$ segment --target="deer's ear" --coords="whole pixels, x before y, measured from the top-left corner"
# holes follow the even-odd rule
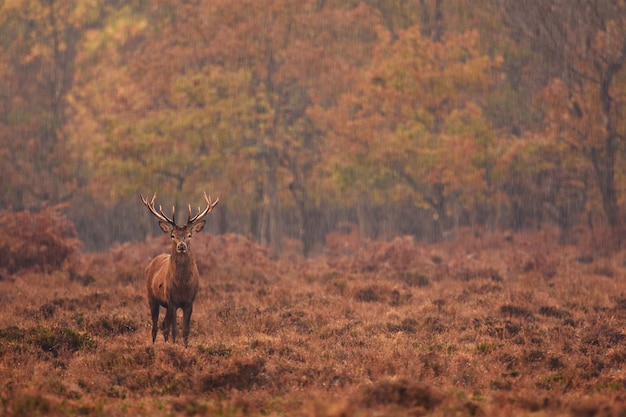
[[[205,225],[206,221],[204,220],[202,220],[193,225],[192,231],[195,233],[201,231]]]
[[[173,226],[168,223],[161,221],[159,221],[159,225],[161,229],[164,233],[171,233],[173,229]]]

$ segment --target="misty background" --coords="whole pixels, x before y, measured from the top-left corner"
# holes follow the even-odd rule
[[[382,240],[405,234],[430,243],[454,237],[460,228],[522,230],[557,226],[563,242],[574,243],[580,231],[602,227],[620,233],[626,176],[624,153],[626,78],[626,3],[615,0],[550,0],[530,3],[513,0],[195,0],[114,1],[96,0],[12,0],[0,5],[0,210],[33,212],[58,203],[73,223],[86,250],[104,250],[113,244],[161,233],[138,197],[157,193],[157,204],[184,214],[187,206],[203,206],[203,192],[221,200],[208,222],[210,233],[241,233],[267,245],[277,254],[285,237],[297,239],[305,256],[322,249],[327,232],[356,228],[366,237]]]

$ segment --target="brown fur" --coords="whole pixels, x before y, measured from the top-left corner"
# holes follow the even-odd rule
[[[166,307],[166,315],[163,323],[164,339],[168,342],[170,330],[172,334],[172,342],[176,341],[177,333],[176,312],[180,307],[183,311],[183,337],[185,346],[188,346],[189,327],[194,301],[199,288],[199,274],[190,244],[191,233],[202,230],[204,221],[192,228],[184,226],[175,226],[172,230],[172,249],[171,254],[162,254],[153,259],[146,268],[145,274],[148,299],[153,323],[152,334],[152,340],[155,341],[158,328],[158,319],[160,307]],[[178,250],[179,244],[184,244],[186,248],[183,252]]]
[[[172,342],[176,342],[177,332],[176,312],[179,308],[183,310],[183,332],[184,346],[188,345],[190,319],[193,309],[193,304],[199,288],[199,273],[191,247],[191,239],[194,233],[200,232],[205,224],[205,220],[200,220],[213,209],[219,200],[212,203],[205,193],[205,199],[208,205],[206,209],[192,218],[190,206],[189,211],[189,217],[186,224],[182,226],[175,225],[173,212],[171,219],[164,215],[160,208],[158,213],[154,207],[155,194],[150,203],[142,197],[142,201],[159,220],[159,225],[164,233],[169,233],[172,241],[171,253],[158,255],[148,265],[145,270],[145,276],[148,301],[150,308],[152,320],[152,341],[155,342],[158,329],[158,319],[161,307],[165,307],[166,315],[162,325],[165,340],[167,343],[171,330]]]

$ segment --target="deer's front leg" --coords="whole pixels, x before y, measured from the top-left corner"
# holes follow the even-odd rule
[[[191,303],[183,308],[183,334],[184,344],[186,348],[188,345],[188,340],[190,329],[190,319],[192,314],[193,306]]]
[[[178,308],[178,306],[172,305],[168,308],[168,313],[169,313],[171,309],[171,315],[169,321],[171,327],[172,337],[172,343],[176,342],[177,333],[177,329],[176,312]]]
[[[176,334],[176,324],[175,315],[176,309],[174,305],[168,304],[164,322],[163,321],[163,326],[164,338],[167,343],[170,333],[170,328],[172,331],[173,342],[175,342]]]

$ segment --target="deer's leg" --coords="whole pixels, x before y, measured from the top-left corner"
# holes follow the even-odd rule
[[[149,303],[150,307],[152,322],[152,342],[155,343],[156,338],[158,330],[158,321],[160,306],[158,302],[151,300]]]
[[[169,304],[167,308],[165,319],[163,323],[163,329],[165,341],[167,342],[169,338],[170,332],[170,328],[172,331],[173,342],[175,342],[176,334],[175,326],[176,326],[175,314],[176,310],[175,306]]]
[[[178,308],[178,307],[174,305],[170,305],[168,308],[168,312],[169,314],[171,310],[171,314],[169,318],[169,324],[171,328],[172,336],[172,342],[175,343],[177,335],[177,331],[176,312]]]
[[[183,308],[183,334],[184,344],[186,348],[188,345],[188,340],[190,328],[190,319],[192,314],[193,306],[191,303]]]

